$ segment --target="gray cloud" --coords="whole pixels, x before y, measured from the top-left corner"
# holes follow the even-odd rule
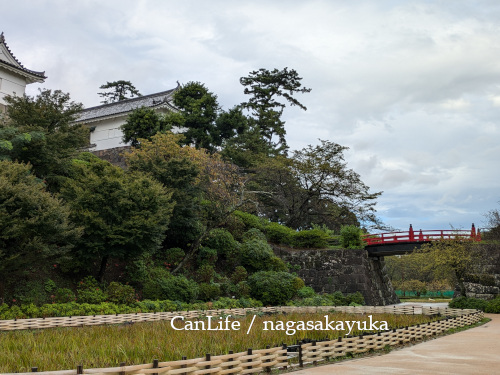
[[[466,2],[388,1],[257,1],[242,3],[223,1],[99,1],[71,2],[49,0],[33,2],[21,0],[2,8],[2,28],[13,51],[28,68],[47,71],[49,78],[43,87],[63,89],[87,106],[99,104],[98,87],[106,81],[129,79],[145,94],[172,88],[177,82],[201,81],[218,96],[223,107],[229,108],[245,99],[238,78],[257,68],[289,67],[297,70],[312,93],[298,97],[308,108],[307,113],[292,107],[285,115],[289,143],[294,149],[317,143],[318,138],[327,139],[349,147],[346,157],[349,164],[374,191],[385,191],[378,203],[380,216],[389,224],[401,228],[420,222],[423,229],[449,226],[466,227],[473,221],[480,223],[484,212],[498,206],[500,178],[496,173],[500,156],[500,127],[498,119],[500,114],[500,8],[495,1]],[[37,85],[31,85],[28,93],[36,94]]]

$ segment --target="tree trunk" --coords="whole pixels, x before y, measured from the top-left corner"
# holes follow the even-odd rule
[[[107,255],[102,258],[101,263],[100,269],[97,277],[97,281],[100,283],[101,283],[107,266],[107,263],[109,256],[108,257]]]

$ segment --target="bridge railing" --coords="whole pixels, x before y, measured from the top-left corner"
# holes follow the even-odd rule
[[[477,232],[473,223],[471,230],[424,230],[414,231],[411,224],[409,231],[388,232],[375,234],[368,234],[363,236],[363,240],[367,246],[373,245],[403,243],[427,242],[444,239],[451,239],[468,240],[481,241],[481,235],[478,229]]]

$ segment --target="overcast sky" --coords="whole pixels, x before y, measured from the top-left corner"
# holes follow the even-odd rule
[[[220,0],[146,1],[52,1],[0,0],[0,26],[13,53],[29,69],[46,71],[46,83],[29,85],[28,94],[36,94],[38,87],[63,90],[88,107],[99,105],[98,87],[107,81],[130,80],[143,95],[170,89],[178,82],[200,81],[217,95],[222,106],[227,109],[244,100],[239,78],[258,68],[294,68],[312,92],[297,97],[309,110],[285,109],[287,140],[292,149],[318,144],[318,137],[347,146],[346,160],[373,192],[384,191],[377,204],[378,215],[388,225],[405,230],[412,224],[415,229],[468,229],[473,221],[479,227],[485,226],[485,212],[500,207],[500,1],[328,1],[224,1]]]

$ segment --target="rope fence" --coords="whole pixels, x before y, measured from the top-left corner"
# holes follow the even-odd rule
[[[471,325],[481,320],[484,316],[483,312],[471,309],[459,309],[423,307],[420,313],[426,315],[445,315],[447,319],[367,335],[351,337],[341,337],[336,340],[301,343],[288,347],[286,345],[256,350],[249,349],[244,352],[213,356],[209,354],[202,358],[188,359],[184,357],[181,361],[160,362],[154,359],[153,363],[127,366],[123,363],[120,367],[92,369],[85,369],[81,366],[71,370],[39,372],[44,375],[68,375],[83,374],[128,375],[150,374],[157,375],[188,375],[229,374],[234,375],[260,373],[268,373],[275,369],[285,369],[298,366],[302,367],[309,364],[317,364],[350,354],[358,354],[403,344],[437,335],[451,329]],[[414,314],[416,308],[409,306],[386,307],[382,306],[322,306],[318,307],[282,307],[212,310],[184,312],[174,312],[138,314],[125,314],[113,316],[75,317],[0,321],[0,329],[4,330],[40,328],[122,323],[129,321],[149,321],[169,319],[175,316],[183,316],[188,319],[214,314],[243,315],[256,312],[278,313],[307,312],[327,312],[333,310],[344,313],[373,313]],[[36,373],[38,368],[34,367],[31,373],[16,373],[19,375]],[[291,364],[290,359],[296,357],[298,361],[296,364]],[[295,352],[289,352],[292,348]]]

